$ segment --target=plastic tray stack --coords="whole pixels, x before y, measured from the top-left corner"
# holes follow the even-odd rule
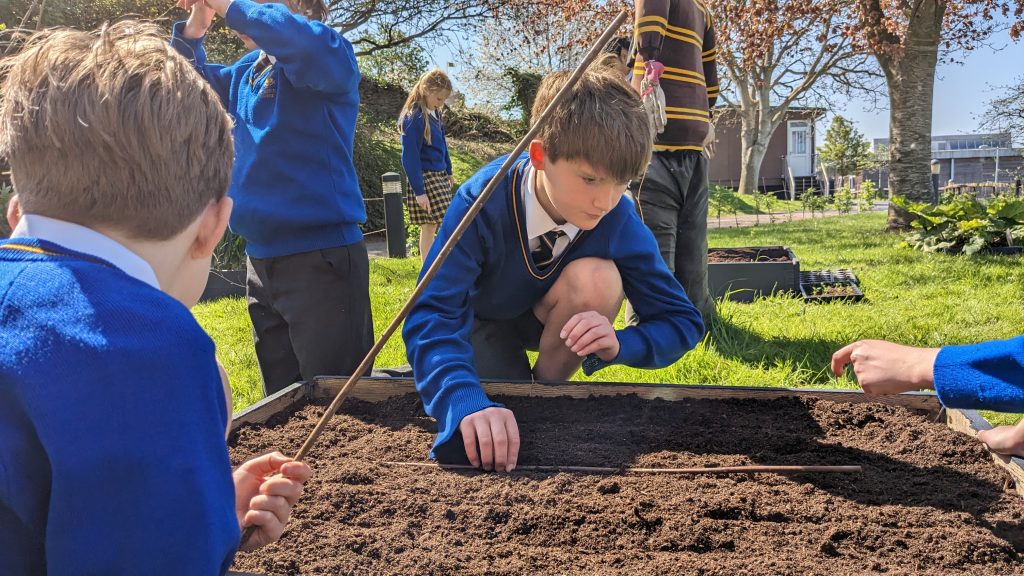
[[[804,300],[808,302],[857,301],[864,299],[864,294],[859,287],[859,281],[851,269],[838,269],[836,270],[802,271],[800,275],[800,292]],[[842,293],[826,293],[830,289],[839,289]]]

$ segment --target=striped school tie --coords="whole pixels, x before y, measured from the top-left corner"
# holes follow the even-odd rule
[[[531,252],[535,264],[539,270],[542,270],[551,264],[554,259],[553,250],[558,239],[567,234],[561,230],[552,230],[543,234],[539,238],[540,242],[537,248]]]

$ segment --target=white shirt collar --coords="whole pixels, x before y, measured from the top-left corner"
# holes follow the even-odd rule
[[[536,171],[533,166],[528,164],[523,175],[524,186],[522,186],[525,211],[527,234],[531,241],[552,230],[562,230],[571,242],[580,231],[578,227],[567,222],[559,225],[551,218],[540,203],[536,196],[534,183]]]
[[[73,223],[40,215],[24,214],[10,238],[27,237],[38,238],[78,252],[99,258],[112,264],[127,274],[159,290],[159,282],[151,266],[142,258],[121,244],[107,236],[89,228]]]

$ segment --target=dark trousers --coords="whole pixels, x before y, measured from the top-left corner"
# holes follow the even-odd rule
[[[265,395],[270,395],[300,380],[309,380],[318,375],[351,375],[373,345],[373,329],[369,292],[369,266],[366,245],[362,241],[352,245],[265,259],[249,258],[247,268],[247,300]]]
[[[471,333],[471,343],[474,353],[475,366],[479,379],[491,379],[531,381],[534,375],[526,351],[538,351],[544,327],[531,308],[516,318],[504,321],[484,320],[475,317]]]
[[[700,151],[685,151],[654,152],[650,166],[642,181],[631,183],[631,189],[643,220],[654,234],[664,261],[683,287],[688,297],[701,313],[708,330],[715,315],[715,304],[709,293],[707,271],[708,163]]]

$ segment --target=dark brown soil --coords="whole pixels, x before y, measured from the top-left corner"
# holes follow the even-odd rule
[[[708,262],[789,262],[792,260],[786,250],[780,249],[734,248],[711,248],[708,253]]]
[[[435,427],[412,395],[374,404],[349,399],[308,458],[316,470],[282,540],[255,553],[239,553],[235,569],[272,574],[836,574],[1024,574],[1024,499],[1003,489],[1004,477],[979,443],[905,409],[875,404],[844,404],[814,399],[646,401],[633,397],[586,399],[503,398],[516,413],[522,434],[521,464],[671,467],[742,465],[863,465],[862,474],[677,476],[546,473],[496,474],[388,467],[375,461],[425,461]],[[244,428],[232,436],[234,463],[275,448],[293,454],[312,428],[324,408],[307,405],[285,422]]]

